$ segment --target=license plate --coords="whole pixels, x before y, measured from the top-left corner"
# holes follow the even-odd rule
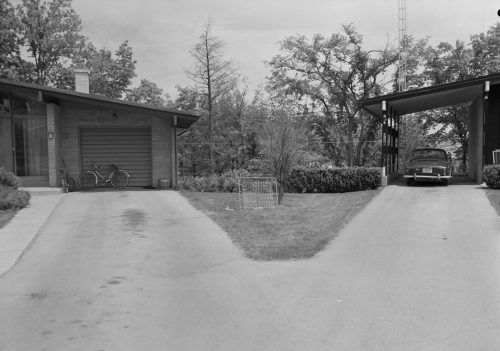
[[[422,173],[432,173],[432,168],[423,168],[422,171]]]

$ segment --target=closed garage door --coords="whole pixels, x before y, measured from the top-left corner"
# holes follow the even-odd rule
[[[130,175],[129,186],[148,186],[152,184],[151,155],[151,133],[150,128],[115,128],[111,129],[103,128],[82,128],[80,131],[80,156],[82,170],[90,169],[94,163],[101,167],[105,172],[101,172],[104,176],[110,164],[114,164],[127,171]]]

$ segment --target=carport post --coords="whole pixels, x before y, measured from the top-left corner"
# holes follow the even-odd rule
[[[387,131],[387,101],[383,100],[382,101],[382,165],[386,170],[387,168],[387,152],[386,154],[387,148],[387,136],[388,138]],[[386,176],[386,174],[383,175]]]
[[[171,186],[173,189],[177,189],[178,158],[177,156],[178,152],[177,145],[177,115],[173,115],[172,128],[172,134],[171,132],[173,145],[172,146],[172,163]]]
[[[489,98],[490,86],[490,81],[485,81],[484,83],[483,96],[483,118],[482,141],[482,154],[480,172],[481,172],[480,177],[478,175],[478,182],[482,182],[482,170],[486,162],[486,124],[488,113]]]
[[[382,118],[382,173],[382,180],[381,178],[382,185],[387,185],[387,171],[388,167],[387,152],[386,154],[388,143],[388,135],[387,130],[388,132],[387,115],[387,102],[388,101],[384,100],[381,102]]]

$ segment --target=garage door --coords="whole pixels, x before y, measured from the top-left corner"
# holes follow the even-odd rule
[[[101,128],[82,128],[80,131],[80,157],[82,170],[90,169],[94,163],[106,170],[109,165],[114,164],[127,171],[130,175],[129,186],[148,186],[152,184],[151,157],[151,133],[150,128],[115,128],[111,129]]]

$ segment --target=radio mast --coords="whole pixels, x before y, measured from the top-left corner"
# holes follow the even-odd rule
[[[407,91],[407,58],[408,54],[407,47],[407,35],[406,12],[406,0],[398,0],[399,26],[399,56],[398,71],[399,77],[398,84],[399,92]]]

